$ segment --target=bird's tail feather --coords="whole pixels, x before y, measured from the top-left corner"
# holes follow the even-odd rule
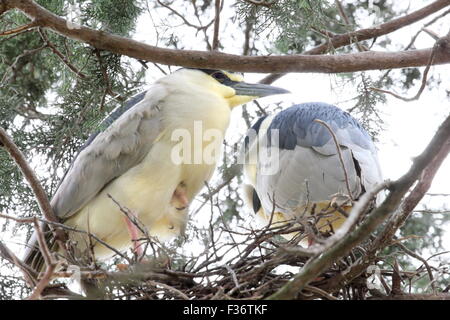
[[[38,235],[35,230],[27,245],[27,249],[23,258],[23,262],[31,269],[35,271],[34,278],[41,272],[45,271],[45,260],[39,245],[38,240]],[[98,281],[95,279],[81,279],[80,284],[82,288],[86,295],[87,299],[104,299],[105,293],[99,285]],[[53,233],[49,227],[47,223],[41,223],[40,226],[43,233],[45,241],[51,253],[52,252],[58,252],[58,245]]]
[[[30,267],[38,273],[45,270],[45,261],[39,245],[37,231],[35,230],[27,245],[27,249],[23,259],[24,263]],[[57,251],[57,243],[53,234],[49,227],[47,223],[40,223],[40,227],[44,235],[44,239],[51,253]]]

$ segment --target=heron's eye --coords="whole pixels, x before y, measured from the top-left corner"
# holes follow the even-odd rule
[[[221,72],[216,72],[210,75],[215,79],[220,82],[224,82],[224,81],[229,78],[223,73]]]

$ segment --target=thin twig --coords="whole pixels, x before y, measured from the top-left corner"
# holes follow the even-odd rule
[[[66,56],[58,50],[54,44],[50,41],[49,40],[44,29],[39,28],[38,30],[41,37],[45,43],[47,47],[49,47],[56,56],[73,72],[80,78],[84,80],[85,78],[86,80],[87,76],[79,70],[72,64],[70,62]]]
[[[29,165],[21,151],[19,149],[3,128],[0,127],[0,141],[13,159],[19,168],[29,184],[34,193],[36,201],[37,201],[41,212],[44,217],[49,221],[57,223],[59,222],[58,218],[55,215],[45,191],[39,181],[34,172]],[[63,242],[67,239],[67,235],[61,230],[51,228],[55,234],[56,239]]]
[[[40,251],[43,255],[46,266],[46,269],[44,274],[40,280],[36,285],[32,293],[28,299],[30,300],[39,299],[41,298],[42,291],[44,290],[52,279],[53,271],[54,273],[57,263],[52,257],[44,236],[43,232],[40,226],[36,217],[34,217],[33,220],[35,230],[36,230]]]
[[[340,0],[335,0],[335,4],[338,9],[339,14],[344,21],[344,24],[348,27],[350,28],[351,26],[350,20],[349,19]],[[354,41],[357,47],[360,52],[367,51],[358,40],[359,39],[355,38]]]
[[[327,292],[321,289],[310,285],[306,285],[305,288],[305,290],[312,291],[310,292],[316,293],[325,298],[329,300],[337,300],[339,299],[331,295]]]
[[[147,283],[153,286],[159,286],[163,288],[167,291],[171,292],[178,296],[184,300],[189,300],[189,297],[179,290],[173,287],[161,282],[157,282],[152,280],[148,280]]]
[[[436,286],[435,288],[434,278],[430,267],[427,261],[423,258],[417,254],[406,247],[406,246],[399,242],[398,241],[395,245],[397,246],[403,251],[410,256],[417,259],[417,260],[421,261],[427,270],[428,274],[431,284],[433,291],[437,292],[436,291]]]
[[[353,198],[347,172],[341,150],[340,145],[336,136],[331,127],[325,122],[319,119],[315,119],[314,122],[316,122],[326,127],[332,137],[336,147],[339,158],[344,174],[348,195],[352,202],[353,202]]]
[[[422,79],[421,86],[415,96],[411,97],[403,97],[399,95],[394,92],[378,88],[372,87],[368,88],[371,90],[378,92],[380,92],[394,96],[394,97],[407,102],[413,101],[419,99],[426,86],[427,81],[428,73],[432,64],[438,47],[438,43],[436,43],[436,44],[431,52],[429,60],[425,69],[423,73]]]
[[[14,74],[16,70],[16,66],[21,59],[27,56],[32,55],[46,48],[48,46],[46,44],[34,49],[26,50],[21,54],[15,57],[14,61],[8,68],[1,80],[0,83],[1,86],[5,86],[6,82],[13,78]]]
[[[36,272],[30,268],[30,267],[22,262],[8,247],[1,242],[0,243],[0,256],[19,268],[24,276],[24,278],[26,282],[30,287],[34,287],[36,285],[37,281],[36,276]]]
[[[20,26],[16,28],[0,32],[0,36],[5,36],[12,35],[26,31],[36,27],[39,24],[35,21],[33,21],[25,25]]]
[[[160,0],[157,0],[157,3],[163,7],[169,10],[174,14],[183,20],[184,24],[190,27],[194,28],[198,30],[201,30],[209,27],[210,23],[206,26],[199,26],[191,23],[186,19],[184,15],[181,14],[170,6],[164,3]],[[213,22],[212,20],[211,23]]]
[[[212,50],[217,51],[219,47],[219,34],[220,18],[221,4],[221,0],[215,0],[215,10],[214,29],[212,46]]]

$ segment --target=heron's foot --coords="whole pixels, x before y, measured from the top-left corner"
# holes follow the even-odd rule
[[[138,256],[138,258],[136,261],[129,264],[125,263],[118,263],[115,265],[119,272],[120,271],[124,272],[127,271],[133,271],[136,267],[137,266],[144,265],[148,265],[152,264],[152,260],[145,256]]]
[[[352,205],[352,199],[349,195],[341,193],[337,193],[330,196],[332,197],[330,203],[331,207],[335,208],[339,207],[343,207],[347,206]]]
[[[127,264],[122,263],[118,263],[117,265],[116,263],[116,267],[118,270],[123,272],[128,270],[129,269],[129,265]]]

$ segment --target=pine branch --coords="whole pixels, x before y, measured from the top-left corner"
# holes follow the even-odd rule
[[[9,8],[18,8],[30,17],[34,19],[39,26],[48,28],[65,36],[85,42],[98,49],[108,50],[115,53],[142,60],[169,65],[179,65],[184,67],[226,69],[231,71],[252,72],[274,72],[278,73],[289,72],[314,72],[329,73],[362,71],[366,70],[414,67],[427,65],[432,48],[412,51],[388,52],[368,52],[331,56],[294,55],[288,56],[243,56],[221,53],[212,51],[208,52],[201,51],[168,49],[152,46],[126,38],[82,26],[78,28],[69,28],[66,20],[52,13],[30,0],[12,0],[8,2]],[[421,18],[449,5],[449,0],[438,0],[421,12],[402,20],[398,20],[393,30]],[[450,63],[450,37],[442,38],[443,47],[436,54],[433,64]],[[354,33],[349,33],[336,40],[332,41],[332,45],[350,42],[354,37]],[[369,34],[362,33],[357,39],[376,37],[381,32],[369,32]],[[393,31],[387,27],[381,33],[388,33]]]

